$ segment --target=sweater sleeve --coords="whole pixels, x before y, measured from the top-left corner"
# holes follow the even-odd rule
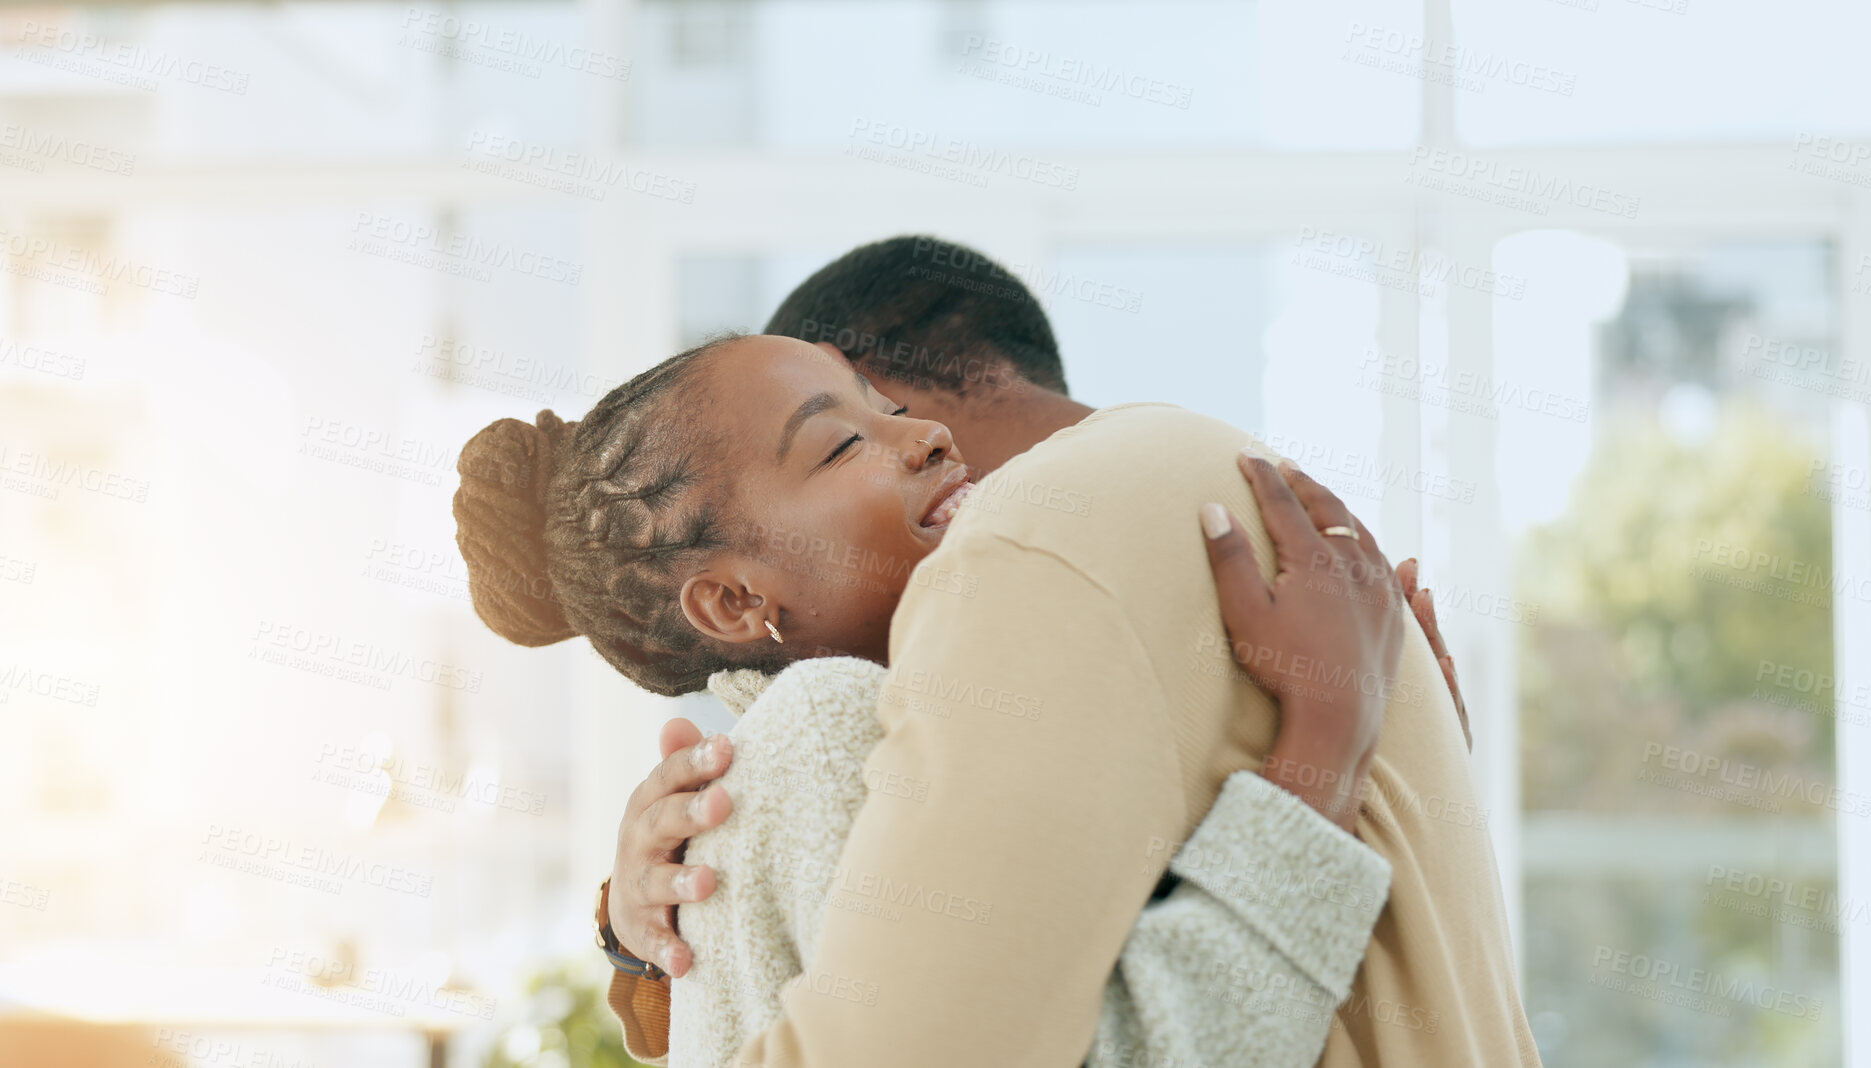
[[[1163,903],[1144,909],[1108,982],[1089,1068],[1169,1064],[1194,1067],[1307,1068],[1317,1062],[1338,1005],[1345,999],[1389,890],[1390,866],[1377,853],[1326,820],[1294,796],[1248,771],[1231,775],[1215,805],[1169,866],[1183,881]]]
[[[867,800],[863,758],[881,735],[873,709],[884,671],[880,666],[846,657],[805,660],[780,674],[736,724],[734,761],[720,781],[735,802],[731,819],[691,840],[687,860],[715,868],[718,888],[708,899],[679,906],[679,926],[694,951],[693,969],[675,982],[668,1031],[668,1063],[675,1068],[713,1068],[731,1064],[743,1043],[779,1015],[782,992],[801,984],[823,911],[852,905],[838,887],[836,861],[852,822]]]
[[[669,979],[653,981],[614,970],[607,992],[607,1003],[622,1025],[625,1048],[630,1057],[642,1064],[661,1067],[667,1065],[670,998]]]
[[[606,1002],[622,1026],[626,1052],[638,1063],[662,1068],[668,1064],[672,978],[653,980],[614,971],[608,987]],[[709,689],[737,717],[744,715],[773,682],[772,678],[757,671],[741,669],[717,672],[709,679]],[[866,703],[866,708],[875,704],[873,700]]]

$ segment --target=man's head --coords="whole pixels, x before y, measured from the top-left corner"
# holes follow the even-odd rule
[[[858,247],[819,270],[794,290],[767,323],[764,333],[795,337],[837,349],[870,378],[891,380],[901,392],[947,394],[951,403],[999,398],[1034,387],[1064,395],[1066,383],[1056,341],[1042,306],[1018,278],[983,254],[965,246],[926,236],[902,236]]]

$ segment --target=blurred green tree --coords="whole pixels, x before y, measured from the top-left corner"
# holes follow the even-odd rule
[[[1723,406],[1706,441],[1680,441],[1647,412],[1630,411],[1605,425],[1564,517],[1531,532],[1519,556],[1519,595],[1540,606],[1538,622],[1521,633],[1519,684],[1523,802],[1533,826],[1549,813],[1573,829],[1596,828],[1613,866],[1598,866],[1593,847],[1527,876],[1527,1002],[1549,1068],[1609,1064],[1822,1064],[1839,1062],[1837,933],[1820,910],[1795,911],[1791,921],[1753,910],[1763,902],[1709,887],[1709,869],[1631,862],[1631,826],[1644,818],[1732,828],[1765,821],[1830,824],[1834,814],[1799,791],[1768,790],[1721,770],[1701,777],[1668,772],[1654,747],[1672,746],[1757,769],[1759,779],[1825,786],[1833,782],[1833,717],[1868,714],[1866,709],[1838,708],[1821,680],[1833,677],[1831,504],[1814,473],[1821,445],[1785,416],[1733,399]],[[1669,1001],[1667,984],[1606,985],[1593,953],[1604,946],[1801,994],[1818,1018],[1762,1009],[1744,1000],[1703,999],[1692,1006]],[[1822,895],[1837,892],[1832,872],[1774,868],[1771,873]],[[1759,855],[1758,843],[1738,854],[1716,845],[1705,863],[1731,869],[1737,856]],[[1646,770],[1697,787],[1689,790],[1645,780]],[[1786,685],[1782,664],[1809,685]]]
[[[1539,623],[1522,634],[1520,685],[1524,803],[1527,809],[1720,811],[1743,816],[1749,808],[1693,794],[1660,790],[1636,779],[1647,743],[1662,742],[1780,772],[1832,778],[1832,694],[1818,683],[1833,676],[1830,505],[1814,475],[1817,448],[1787,432],[1785,422],[1744,403],[1730,402],[1705,443],[1679,442],[1651,420],[1631,418],[1606,429],[1563,518],[1531,532],[1520,558],[1520,595],[1540,606]],[[1782,681],[1781,664],[1812,685],[1803,689]],[[1781,811],[1810,811],[1815,807],[1793,797]]]
[[[562,965],[536,975],[527,983],[527,1000],[519,1019],[506,1026],[484,1061],[484,1068],[642,1068],[624,1049],[620,1025],[608,1006],[600,980],[580,969]]]

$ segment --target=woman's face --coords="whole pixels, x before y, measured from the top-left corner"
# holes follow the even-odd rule
[[[752,542],[720,555],[683,590],[690,621],[724,639],[771,641],[761,620],[773,620],[798,657],[841,654],[886,660],[890,618],[916,564],[937,546],[971,485],[962,457],[944,424],[913,417],[878,391],[845,360],[797,339],[761,335],[732,342],[715,353],[701,372],[699,396],[727,437],[725,462],[734,515]],[[705,585],[694,591],[714,604],[700,610],[688,600],[698,580]]]

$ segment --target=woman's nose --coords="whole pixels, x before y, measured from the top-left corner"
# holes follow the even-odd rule
[[[953,437],[945,424],[929,421],[922,424],[913,431],[918,436],[903,450],[906,466],[913,471],[919,471],[931,464],[938,463],[954,451]]]

